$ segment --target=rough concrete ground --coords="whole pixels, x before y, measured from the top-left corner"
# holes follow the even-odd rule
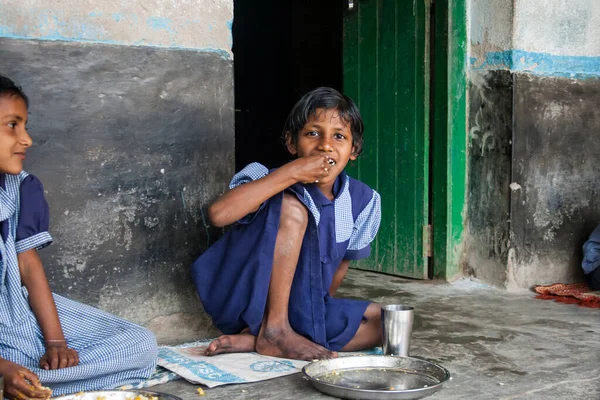
[[[450,400],[479,399],[579,399],[600,399],[600,310],[535,299],[533,293],[516,294],[468,281],[452,283],[412,281],[363,271],[350,271],[339,292],[343,297],[368,299],[382,303],[404,303],[415,307],[415,320],[411,354],[438,362],[450,371],[452,378],[440,391],[428,398]],[[181,380],[157,386],[151,389],[176,395],[185,400],[226,399],[331,399],[313,389],[300,373],[291,376],[250,384],[224,386],[206,390],[206,397],[198,397],[196,386]]]

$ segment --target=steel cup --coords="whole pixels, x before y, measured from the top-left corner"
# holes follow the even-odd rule
[[[403,305],[383,305],[381,313],[383,342],[383,355],[409,356],[409,352],[414,316],[414,307]]]

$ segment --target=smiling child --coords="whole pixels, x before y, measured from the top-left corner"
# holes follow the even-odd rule
[[[153,373],[156,364],[157,348],[155,337],[150,331],[97,309],[67,299],[51,292],[38,251],[53,241],[48,231],[49,221],[49,209],[41,182],[34,176],[23,171],[23,163],[33,142],[26,128],[28,117],[28,99],[20,87],[6,77],[0,76],[0,234],[0,373],[4,380],[4,396],[11,399],[46,399],[51,393],[55,396],[87,390],[108,389],[145,380]]]

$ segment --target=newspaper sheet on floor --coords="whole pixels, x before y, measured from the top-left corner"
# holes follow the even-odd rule
[[[292,360],[264,356],[256,353],[243,353],[223,354],[209,357],[204,356],[204,352],[211,340],[185,344],[180,346],[166,346],[159,349],[158,365],[175,373],[192,383],[205,385],[211,388],[227,384],[256,382],[301,372],[302,367],[308,363],[304,361]]]

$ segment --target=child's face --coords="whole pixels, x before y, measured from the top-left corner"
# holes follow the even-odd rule
[[[15,96],[2,96],[0,99],[0,173],[4,173],[16,175],[22,171],[25,158],[26,150],[31,146],[32,142],[31,138],[27,132],[26,127],[28,110],[25,102],[21,97]]]
[[[339,117],[337,109],[317,109],[315,113],[310,116],[302,129],[298,133],[296,146],[288,139],[288,149],[292,154],[302,157],[314,155],[323,153],[336,162],[330,169],[330,174],[328,177],[321,179],[322,183],[329,181],[333,182],[338,175],[342,172],[349,160],[354,160],[357,158],[353,144],[353,138],[350,125]]]

